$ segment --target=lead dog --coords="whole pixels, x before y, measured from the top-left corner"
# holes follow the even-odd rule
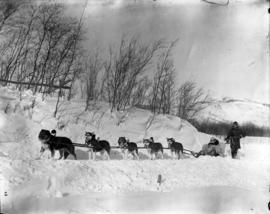
[[[118,142],[119,146],[121,149],[123,155],[123,159],[127,159],[128,154],[133,154],[131,155],[135,158],[136,157],[139,161],[138,149],[137,144],[133,142],[129,142],[129,140],[128,140],[124,137],[119,137]]]
[[[39,134],[38,137],[41,142],[42,143],[40,153],[41,151],[41,155],[43,154],[45,150],[49,149],[51,153],[51,157],[54,158],[55,152],[57,150],[59,150],[60,155],[59,159],[65,159],[67,158],[69,154],[73,155],[74,159],[77,159],[75,152],[75,149],[70,139],[66,137],[56,137],[54,134],[56,134],[56,132],[53,134],[48,130],[42,129]]]
[[[162,144],[157,142],[155,143],[153,139],[154,138],[149,138],[151,139],[143,139],[143,143],[145,147],[146,149],[147,147],[148,152],[151,156],[150,160],[151,158],[151,160],[155,159],[153,157],[157,158],[158,153],[161,153],[162,160],[163,158],[163,148]]]
[[[175,157],[176,155],[178,159],[182,158],[180,157],[183,156],[183,145],[180,143],[176,142],[174,138],[167,138],[168,146],[171,151],[171,155],[173,159],[175,154]]]
[[[90,152],[91,150],[92,155],[91,155],[93,160],[95,160],[96,154],[98,152],[100,152],[103,157],[105,152],[106,155],[108,160],[110,159],[110,145],[108,141],[104,140],[100,140],[95,138],[96,137],[94,133],[88,132],[86,132],[85,135],[85,144],[92,147],[89,151]],[[90,160],[90,156],[89,154],[89,158]]]

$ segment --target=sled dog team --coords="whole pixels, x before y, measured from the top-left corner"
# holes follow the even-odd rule
[[[57,149],[60,155],[59,159],[66,159],[70,155],[77,159],[75,152],[75,148],[72,142],[69,138],[56,136],[56,131],[54,130],[51,131],[42,129],[40,132],[38,137],[41,142],[41,155],[45,150],[49,150],[51,153],[51,157],[53,158]],[[89,151],[93,160],[95,160],[97,152],[101,153],[102,157],[106,157],[109,161],[110,157],[111,146],[108,141],[97,139],[95,133],[91,132],[85,132],[85,144],[90,147]],[[221,145],[216,138],[211,138],[210,142],[202,146],[202,150],[197,153],[191,151],[191,154],[196,158],[202,155],[219,156],[224,156],[225,148],[225,144]],[[238,149],[240,148],[240,138],[245,136],[243,132],[239,127],[237,122],[234,122],[232,127],[225,139],[230,145],[232,158],[236,157]],[[131,154],[134,158],[139,159],[138,147],[136,143],[130,141],[124,137],[119,137],[118,144],[121,150],[122,156],[123,154],[123,159],[127,159],[128,155]],[[148,139],[143,139],[144,146],[147,150],[151,160],[156,159],[160,153],[162,160],[163,158],[163,144],[154,141],[153,136]],[[167,138],[168,147],[171,152],[171,157],[179,159],[183,156],[184,149],[182,143],[176,142],[174,138]]]
[[[67,159],[68,155],[72,155],[76,159],[77,159],[74,146],[69,138],[56,136],[56,131],[54,130],[51,131],[42,129],[40,132],[38,137],[41,142],[41,151],[40,149],[41,155],[45,150],[49,150],[51,153],[51,157],[53,158],[57,149],[60,155],[59,159]],[[92,148],[89,149],[90,154],[89,157],[90,159],[90,155],[94,161],[95,160],[97,151],[101,154],[103,158],[106,157],[109,161],[110,157],[111,147],[108,141],[104,140],[99,140],[93,132],[85,132],[85,144]],[[120,147],[123,159],[127,159],[128,155],[131,154],[134,158],[139,159],[138,147],[136,143],[130,141],[124,137],[119,137],[118,142],[119,147]],[[147,150],[150,155],[151,159],[156,159],[160,153],[162,160],[163,158],[163,148],[162,144],[158,142],[154,142],[153,136],[149,139],[143,139],[144,146]],[[171,152],[172,157],[176,156],[179,160],[183,152],[183,148],[182,144],[177,142],[172,138],[167,138],[168,146]]]

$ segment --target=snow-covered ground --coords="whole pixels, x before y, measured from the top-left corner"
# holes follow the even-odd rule
[[[269,163],[270,149],[269,138],[246,138],[243,142],[243,150],[240,160],[233,160],[229,157],[223,158],[202,157],[198,159],[190,158],[179,160],[172,160],[168,158],[164,160],[126,160],[96,161],[80,160],[76,161],[72,160],[63,161],[49,160],[13,160],[1,155],[1,172],[6,182],[4,187],[9,195],[5,197],[4,209],[10,213],[115,213],[125,213],[129,212],[142,213],[232,213],[268,213],[266,204],[270,198],[269,187],[270,164]],[[157,180],[159,173],[162,177],[162,184],[158,185]]]
[[[270,145],[269,138],[259,138],[247,137],[242,140],[242,148],[238,160],[232,160],[228,154],[225,158],[217,157],[201,157],[197,159],[187,156],[180,160],[172,160],[167,150],[164,161],[160,159],[151,161],[145,150],[140,150],[140,160],[123,160],[119,150],[113,150],[110,161],[98,159],[97,161],[88,160],[88,153],[86,149],[80,148],[76,150],[79,160],[50,160],[47,153],[39,160],[40,143],[36,138],[41,128],[51,129],[56,128],[59,135],[67,136],[77,143],[84,143],[84,131],[94,131],[100,138],[109,140],[112,145],[116,145],[118,137],[125,136],[142,146],[141,142],[143,138],[152,136],[167,147],[166,137],[172,137],[182,142],[185,148],[198,151],[203,143],[208,143],[210,136],[200,133],[189,123],[176,117],[168,115],[158,115],[154,117],[150,112],[141,109],[131,108],[124,112],[110,112],[108,105],[104,103],[94,104],[88,112],[84,112],[84,102],[79,100],[61,103],[57,118],[52,118],[55,102],[54,97],[43,102],[40,96],[34,96],[29,92],[24,92],[20,102],[18,92],[7,88],[0,88],[0,187],[2,210],[7,213],[30,213],[34,214],[45,213],[78,213],[82,214],[95,213],[237,213],[268,213],[267,203],[270,198],[269,188],[270,174]],[[157,180],[161,174],[162,180],[160,187]],[[35,108],[31,108],[34,99]],[[8,195],[4,196],[5,191]]]

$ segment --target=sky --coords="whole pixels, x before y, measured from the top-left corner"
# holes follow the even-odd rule
[[[130,36],[139,35],[143,42],[155,41],[162,38],[168,41],[179,39],[173,51],[176,74],[176,85],[180,85],[186,81],[194,81],[216,98],[230,97],[237,99],[247,99],[270,104],[270,94],[269,87],[270,83],[269,70],[269,49],[268,36],[269,18],[267,12],[269,3],[265,0],[230,0],[229,6],[220,6],[203,2],[199,0],[106,0],[89,0],[84,16],[84,22],[86,29],[86,35],[85,48],[91,50],[97,49],[106,50],[110,44],[117,45],[123,35]],[[68,0],[70,13],[81,14],[84,0]],[[223,3],[227,0],[213,0]]]

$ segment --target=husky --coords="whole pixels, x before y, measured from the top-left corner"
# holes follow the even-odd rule
[[[182,158],[180,157],[183,156],[183,145],[180,143],[176,142],[174,138],[167,138],[168,146],[171,151],[172,160],[174,157],[174,155],[177,156],[178,159]]]
[[[133,142],[129,142],[129,140],[124,137],[119,137],[118,142],[119,146],[121,149],[123,155],[123,159],[127,159],[128,154],[133,154],[131,155],[135,158],[136,157],[139,161],[138,149],[137,144]]]
[[[161,143],[155,142],[154,141],[152,137],[149,139],[143,139],[143,143],[145,147],[146,149],[147,147],[148,152],[151,156],[150,160],[151,159],[152,160],[157,158],[158,153],[161,153],[162,160],[163,158],[163,147]]]
[[[39,134],[38,137],[42,145],[40,151],[41,155],[43,154],[45,150],[50,150],[51,154],[51,157],[54,158],[55,152],[55,150],[58,150],[60,154],[59,160],[60,159],[65,159],[67,158],[69,154],[73,155],[74,159],[77,159],[75,152],[75,148],[70,139],[66,137],[59,137],[55,136],[56,134],[56,130],[53,134],[48,130],[42,129]]]
[[[98,152],[100,152],[104,157],[104,153],[106,154],[108,161],[110,158],[110,152],[111,148],[109,142],[105,140],[101,140],[97,139],[96,138],[95,134],[91,132],[86,132],[85,135],[85,144],[92,147],[89,151],[90,152],[91,150],[91,155],[93,160],[95,160],[96,154]],[[90,156],[89,154],[89,158],[90,160]]]

